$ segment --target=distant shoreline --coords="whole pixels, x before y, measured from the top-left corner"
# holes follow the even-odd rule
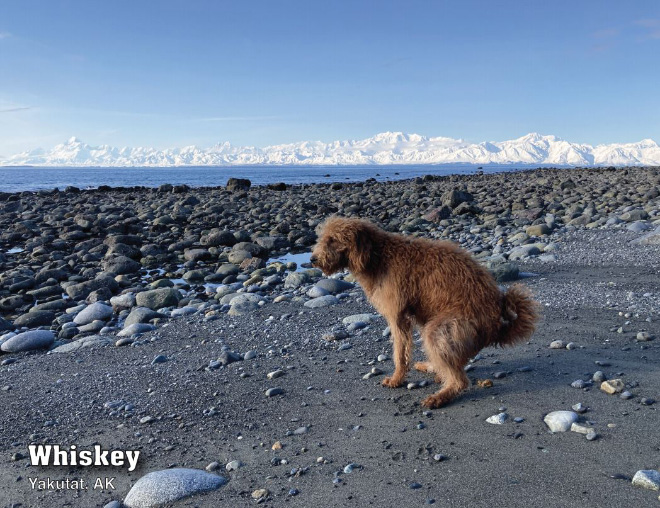
[[[223,187],[229,178],[250,179],[252,186],[264,186],[281,182],[287,185],[323,184],[336,182],[347,183],[363,182],[373,178],[379,181],[396,181],[407,180],[426,176],[441,177],[457,175],[491,174],[509,172],[557,170],[564,171],[584,170],[591,171],[648,169],[655,166],[566,167],[535,165],[453,165],[328,166],[210,166],[177,168],[173,167],[157,168],[54,167],[0,167],[0,191],[5,193],[62,190],[69,186],[84,189],[93,189],[105,186],[112,188],[128,188],[137,187],[156,188],[163,184],[184,185],[192,188]]]

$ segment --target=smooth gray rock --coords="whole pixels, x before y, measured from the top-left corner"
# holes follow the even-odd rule
[[[125,328],[116,335],[119,337],[129,337],[135,334],[139,334],[155,330],[157,328],[153,325],[144,323],[134,323]]]
[[[357,322],[370,323],[379,317],[378,315],[366,313],[362,314],[358,314],[347,316],[342,319],[342,324],[347,325]]]
[[[129,309],[135,306],[136,298],[134,293],[128,293],[116,296],[115,296],[110,299],[110,303],[114,309]]]
[[[343,280],[337,279],[322,279],[317,282],[315,286],[325,290],[333,294],[339,293],[353,288],[355,286],[353,284]]]
[[[287,275],[284,284],[284,288],[296,288],[308,282],[309,280],[309,275],[304,272],[292,272]]]
[[[113,308],[100,302],[96,302],[88,306],[74,317],[73,322],[78,325],[85,325],[97,320],[105,321],[113,316]]]
[[[238,316],[248,314],[255,310],[259,308],[258,304],[252,301],[246,300],[241,300],[236,303],[232,304],[227,314],[233,316]]]
[[[90,349],[100,347],[104,347],[113,344],[113,341],[109,338],[96,335],[84,337],[57,347],[51,350],[50,353],[67,353],[77,351],[83,349]]]
[[[0,348],[3,352],[13,353],[46,348],[53,344],[55,338],[53,332],[49,330],[32,330],[15,335],[4,342],[3,342]]]
[[[125,256],[118,256],[105,260],[103,263],[103,268],[105,272],[116,275],[134,273],[140,270],[141,264]]]
[[[44,310],[29,312],[18,317],[14,321],[14,326],[17,328],[25,327],[30,328],[35,328],[41,326],[50,326],[52,322],[55,318],[55,314],[53,312]]]
[[[149,473],[138,480],[129,492],[124,500],[124,505],[128,508],[151,508],[161,506],[195,494],[217,489],[228,481],[223,477],[200,470],[184,468],[174,468]]]
[[[158,289],[141,292],[136,295],[136,304],[141,307],[146,307],[150,309],[155,310],[165,307],[176,307],[179,301],[182,297],[180,292],[176,289],[172,288],[161,288]]]
[[[660,226],[653,231],[633,241],[632,243],[643,245],[660,245]]]
[[[325,289],[322,288],[317,286],[312,286],[307,292],[307,296],[311,298],[316,298],[328,295],[330,292]]]
[[[86,281],[66,287],[66,292],[73,301],[84,300],[92,292],[100,289],[104,287],[108,288],[112,292],[116,292],[119,287],[118,283],[111,277],[106,275],[104,276],[100,276],[94,280]]]
[[[145,307],[137,307],[130,312],[124,323],[124,328],[128,328],[127,327],[137,323],[146,323],[155,318],[164,317],[160,313]]]
[[[319,308],[338,304],[339,300],[333,295],[322,296],[308,301],[304,303],[304,306],[308,308]]]

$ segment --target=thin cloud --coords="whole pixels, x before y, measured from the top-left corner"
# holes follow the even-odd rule
[[[225,116],[227,117],[219,116],[216,117],[209,117],[191,118],[187,120],[190,122],[215,122],[238,121],[249,121],[272,120],[280,117],[275,116]]]
[[[636,20],[634,23],[637,25],[649,28],[653,28],[656,27],[660,28],[660,19],[646,18],[648,19],[644,19]]]
[[[658,40],[660,39],[660,19],[654,18],[648,18],[644,19],[635,20],[634,24],[647,30],[638,40],[643,41],[651,39]]]
[[[29,107],[17,107],[4,109],[0,109],[0,113],[8,113],[20,111],[29,110],[33,108],[31,107],[27,106]]]
[[[3,39],[11,37],[13,35],[9,32],[3,31],[0,31],[0,39]]]
[[[599,39],[603,39],[615,37],[619,35],[621,30],[613,28],[609,28],[611,29],[606,29],[598,30],[591,35],[595,38]]]

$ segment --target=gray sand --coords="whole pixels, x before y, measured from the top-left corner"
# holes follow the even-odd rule
[[[589,507],[658,506],[657,492],[631,486],[630,480],[638,469],[658,469],[659,430],[658,404],[642,405],[640,399],[660,396],[660,351],[658,247],[629,244],[637,235],[622,231],[578,231],[565,235],[553,263],[533,261],[520,265],[523,271],[537,274],[525,280],[544,305],[543,320],[530,343],[510,349],[485,349],[468,374],[471,380],[493,379],[493,388],[472,387],[448,407],[427,412],[418,403],[437,386],[390,390],[380,386],[381,375],[366,380],[361,377],[376,366],[388,374],[392,361],[376,362],[379,354],[391,354],[382,319],[336,343],[321,339],[347,315],[373,311],[358,288],[337,306],[310,310],[295,302],[272,303],[249,314],[204,322],[200,316],[184,317],[143,336],[149,340],[139,347],[112,347],[55,355],[18,353],[16,362],[0,368],[0,436],[0,498],[3,506],[100,506],[112,500],[122,500],[136,481],[149,472],[170,467],[203,468],[215,461],[229,482],[217,490],[181,500],[176,506],[245,506],[258,503],[250,496],[255,489],[268,489],[267,506],[421,506],[434,500],[436,506],[468,507],[505,506]],[[27,454],[28,442],[89,446],[97,443],[108,449],[140,449],[140,466],[130,474],[125,468],[29,467],[29,459],[12,460],[13,453]],[[591,442],[579,433],[550,434],[542,419],[548,411],[568,410],[578,402],[590,408],[579,421],[594,428],[599,437]],[[32,491],[28,477],[59,478],[85,478],[91,485],[97,477],[116,477],[113,490]],[[569,385],[577,379],[589,380],[596,370],[627,383],[634,397],[628,400],[602,392],[597,385],[580,390]],[[214,370],[203,370],[224,348],[237,352],[257,351],[257,357]],[[106,402],[120,400],[135,407],[129,412],[104,408]],[[510,416],[503,425],[491,425],[485,419],[504,410]],[[557,339],[575,344],[576,349],[550,349],[548,344]],[[646,330],[657,340],[636,343],[636,333]],[[282,387],[284,394],[268,398],[263,393],[269,388]],[[286,375],[269,381],[265,374],[282,368]],[[237,459],[243,466],[228,473],[224,465]],[[431,379],[412,371],[409,381]],[[155,356],[165,354],[167,361],[151,364]],[[139,423],[146,415],[153,417],[152,423]],[[349,463],[361,466],[343,473]],[[270,449],[279,440],[282,450]]]

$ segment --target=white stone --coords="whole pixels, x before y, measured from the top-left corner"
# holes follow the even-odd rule
[[[638,486],[652,490],[660,491],[660,472],[653,470],[638,470],[632,480],[632,485]]]
[[[556,411],[549,413],[545,416],[544,421],[552,432],[565,432],[571,429],[572,424],[577,421],[578,417],[577,413],[570,411]]]

